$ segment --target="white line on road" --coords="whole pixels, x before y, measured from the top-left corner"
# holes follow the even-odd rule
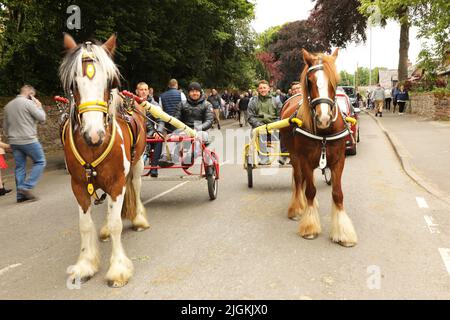
[[[450,274],[450,249],[444,248],[439,248],[439,251],[441,256],[443,260],[448,273]]]
[[[185,181],[162,193],[155,196],[148,200],[143,203],[144,206],[153,201],[160,198],[169,193],[181,187],[190,182],[191,181]],[[220,166],[222,166],[230,162],[228,160],[221,163]]]
[[[430,208],[429,207],[425,199],[421,197],[416,197],[417,205],[418,203],[419,208],[426,209]]]
[[[424,216],[424,218],[427,224],[429,230],[432,234],[436,233],[440,233],[440,230],[439,232],[438,227],[439,225],[434,223],[434,220],[432,216]]]
[[[22,265],[21,263],[17,263],[19,264],[14,264],[4,268],[0,270],[0,276],[1,276],[5,273],[12,269],[13,269]]]
[[[170,189],[162,193],[155,196],[148,200],[143,203],[144,206],[153,201],[160,198],[169,193],[173,191],[190,182],[191,181],[188,181],[181,183]]]

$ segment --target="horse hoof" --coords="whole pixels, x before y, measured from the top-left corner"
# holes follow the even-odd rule
[[[115,280],[113,281],[114,280],[109,280],[108,282],[108,286],[111,288],[121,288],[125,286],[128,282],[126,281]]]
[[[133,226],[133,230],[137,232],[141,232],[146,230],[150,228],[150,226],[148,225],[144,226]]]
[[[110,238],[109,236],[102,236],[104,237],[99,237],[99,240],[102,242],[109,242]]]
[[[81,279],[81,284],[85,284],[87,282],[92,279],[92,276],[87,276],[82,278]]]
[[[149,226],[145,227],[141,227],[142,226],[138,227],[133,227],[133,230],[137,232],[141,232],[146,230],[150,228]]]
[[[356,246],[356,243],[354,242],[347,242],[339,241],[338,244],[343,247],[348,248],[350,248]]]
[[[299,216],[288,216],[289,219],[293,221],[299,221],[300,220]]]
[[[318,234],[312,234],[310,235],[303,235],[302,237],[307,240],[314,240],[318,238]]]

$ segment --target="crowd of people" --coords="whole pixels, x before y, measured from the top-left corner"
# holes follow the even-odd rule
[[[379,82],[376,88],[372,91],[367,91],[367,107],[375,110],[375,116],[383,117],[383,110],[387,110],[390,111],[392,106],[392,112],[395,113],[398,105],[398,114],[402,116],[405,112],[406,103],[409,101],[409,94],[407,89],[406,91],[404,84],[396,85],[391,89],[387,88],[383,88]]]
[[[228,119],[232,118],[238,120],[241,127],[249,125],[254,128],[278,120],[284,102],[292,96],[301,92],[300,82],[293,82],[287,95],[270,87],[269,83],[264,80],[260,81],[256,90],[250,90],[241,92],[224,90],[221,95],[215,88],[204,90],[198,82],[192,82],[187,88],[186,95],[179,87],[177,79],[171,79],[165,91],[157,97],[153,88],[143,81],[136,85],[136,94],[151,103],[160,106],[164,112],[178,119],[197,132],[203,143],[209,144],[208,130],[213,128],[215,122],[220,130],[221,119]],[[45,123],[46,115],[41,103],[35,96],[37,91],[30,85],[24,85],[20,90],[20,94],[5,106],[3,126],[3,134],[8,143],[0,142],[0,196],[10,193],[12,189],[7,189],[1,179],[1,169],[6,169],[7,165],[4,156],[6,151],[12,152],[15,163],[15,170],[16,194],[17,202],[33,201],[37,200],[32,191],[36,186],[46,165],[45,155],[37,136],[37,125]],[[153,151],[151,166],[169,167],[180,161],[182,165],[191,164],[197,156],[201,154],[201,147],[197,141],[192,152],[190,143],[182,143],[183,153],[178,150],[181,144],[158,141],[150,145]],[[170,125],[148,114],[147,129],[147,137],[151,139],[165,138],[172,133],[183,135]],[[205,159],[206,167],[206,174],[212,174],[212,159]],[[31,171],[27,174],[26,168],[27,158],[31,158],[32,164]],[[151,177],[158,177],[158,170],[154,169],[150,171]],[[270,141],[271,137],[262,135],[260,138],[262,142]],[[270,159],[262,158],[260,164],[265,164]],[[182,159],[178,159],[179,154],[183,155]],[[281,163],[287,159],[280,159]]]

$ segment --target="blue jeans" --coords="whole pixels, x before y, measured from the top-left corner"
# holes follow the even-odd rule
[[[24,145],[16,145],[12,144],[11,146],[16,165],[15,169],[16,189],[19,190],[30,190],[34,188],[42,174],[46,164],[45,156],[41,144],[38,142]],[[27,179],[26,174],[26,164],[27,156],[31,158],[33,162],[33,166],[31,172]],[[21,196],[18,193],[17,197],[19,200]]]

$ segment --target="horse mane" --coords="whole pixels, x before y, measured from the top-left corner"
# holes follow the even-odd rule
[[[309,101],[309,94],[307,91],[307,72],[310,67],[306,64],[301,74],[300,79],[302,85],[303,95],[303,102],[302,106],[298,111],[298,117],[303,121],[305,129],[312,129],[313,125],[313,120],[311,116]],[[339,81],[339,75],[336,68],[333,57],[322,53],[313,53],[314,61],[317,62],[321,59],[324,67],[324,71],[328,78],[335,92]]]
[[[64,90],[66,94],[70,93],[71,89],[75,84],[75,74],[82,74],[82,53],[86,46],[85,44],[81,44],[68,52],[64,58],[59,68],[59,76]],[[121,76],[120,72],[108,53],[99,43],[94,43],[90,46],[96,58],[96,61],[106,76],[108,83],[116,83],[120,86],[120,80]]]

